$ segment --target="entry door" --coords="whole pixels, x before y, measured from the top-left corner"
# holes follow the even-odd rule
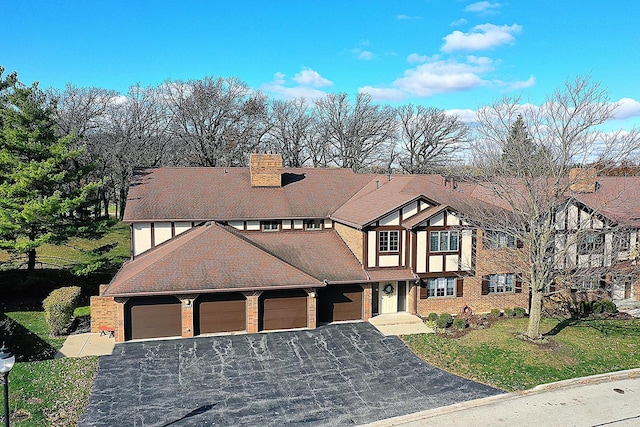
[[[388,282],[386,283],[382,283],[379,285],[380,305],[380,314],[397,313],[398,295],[398,284],[394,282]]]

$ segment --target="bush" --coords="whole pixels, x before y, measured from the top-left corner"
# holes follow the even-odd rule
[[[513,317],[514,315],[514,310],[512,309],[506,308],[504,311],[504,315],[507,317]]]
[[[465,318],[461,317],[456,317],[453,321],[453,328],[460,330],[462,330],[466,328],[467,326],[467,322]]]
[[[430,313],[429,314],[427,320],[431,322],[436,322],[438,318],[439,317],[437,313],[432,313],[434,312]]]
[[[490,314],[492,317],[497,318],[501,316],[501,311],[498,309],[491,309]]]
[[[74,287],[65,287],[53,290],[43,302],[43,307],[45,311],[45,316],[51,336],[61,335],[65,330],[71,319],[81,291],[80,287],[72,286]]]
[[[525,309],[522,307],[516,307],[513,309],[515,317],[525,317],[527,313],[526,314],[526,309]]]
[[[442,313],[438,318],[436,322],[436,326],[441,329],[445,329],[453,323],[453,319],[452,315],[447,313]]]
[[[601,300],[601,303],[603,307],[603,311],[607,313],[615,313],[618,311],[616,306],[614,302],[609,300]]]

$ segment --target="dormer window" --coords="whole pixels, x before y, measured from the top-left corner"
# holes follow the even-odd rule
[[[308,230],[318,230],[322,229],[323,220],[308,220],[306,221],[305,222],[305,229]]]
[[[379,252],[398,252],[399,248],[399,230],[392,230],[384,231],[379,231]]]
[[[269,231],[279,231],[281,227],[281,221],[261,221],[261,229],[266,232]]]

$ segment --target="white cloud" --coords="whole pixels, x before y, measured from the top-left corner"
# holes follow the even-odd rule
[[[529,79],[523,81],[505,82],[499,81],[501,82],[496,82],[498,85],[503,86],[503,92],[515,91],[527,88],[532,87],[536,84],[536,80],[534,76],[530,76]]]
[[[436,57],[427,59],[427,62],[405,71],[404,76],[395,80],[389,87],[373,87],[369,86],[358,89],[362,91],[368,91],[376,101],[396,101],[411,97],[427,98],[440,93],[459,92],[486,85],[492,84],[488,81],[483,79],[482,75],[493,70],[493,62],[490,58],[470,56],[465,63],[454,60],[442,60]]]
[[[373,59],[373,53],[369,51],[361,51],[358,55],[358,59],[365,60],[369,60]]]
[[[475,26],[468,34],[457,30],[444,37],[445,42],[440,49],[445,52],[450,52],[458,50],[483,50],[507,44],[511,44],[515,41],[514,34],[518,33],[522,30],[521,26],[516,24],[509,26],[505,25],[499,26],[487,23]]]
[[[418,16],[412,16],[404,14],[400,14],[396,16],[397,21],[398,20],[411,20],[420,19],[420,17]]]
[[[284,84],[285,82],[286,75],[285,74],[280,72],[276,72],[274,75],[274,78],[273,83],[276,84]]]
[[[635,117],[640,117],[640,102],[637,101],[631,98],[623,98],[618,101],[618,107],[614,113],[614,118],[619,120],[623,120]]]
[[[358,89],[358,93],[366,93],[370,94],[373,99],[377,101],[390,102],[400,101],[407,98],[407,94],[401,90],[393,88],[389,88],[368,86],[365,86]]]
[[[465,8],[465,11],[468,12],[478,13],[484,15],[494,13],[501,7],[500,3],[494,3],[487,1],[481,1],[479,2],[473,3],[469,5]]]
[[[324,87],[334,85],[331,81],[323,77],[316,71],[312,69],[307,67],[303,67],[303,69],[293,77],[293,80],[299,84],[305,86],[320,87]]]
[[[450,26],[455,27],[461,26],[466,24],[467,22],[467,20],[463,18],[459,18],[461,19],[453,20],[455,21],[451,22]]]
[[[420,55],[417,53],[411,53],[407,58],[407,62],[412,63],[423,63],[430,59],[429,58],[429,57],[425,55]]]
[[[469,125],[477,123],[477,115],[475,110],[469,109],[450,109],[445,112],[449,115],[456,115],[460,117],[462,121]]]
[[[271,94],[276,98],[281,99],[293,99],[303,97],[307,99],[312,100],[324,97],[327,93],[317,88],[333,85],[333,82],[323,77],[316,71],[307,67],[303,67],[301,71],[295,75],[290,81],[287,81],[285,73],[276,72],[272,81],[264,84],[259,88],[265,92]]]

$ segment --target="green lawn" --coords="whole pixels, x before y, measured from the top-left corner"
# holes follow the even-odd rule
[[[18,360],[10,374],[10,394],[9,401],[12,414],[12,426],[75,426],[88,401],[88,396],[94,380],[97,368],[97,357],[52,359],[56,352],[63,344],[65,338],[49,338],[48,332],[43,312],[9,312],[4,319],[0,317],[12,330],[12,348]],[[82,308],[75,313],[83,315],[88,309]]]
[[[566,379],[640,367],[640,319],[628,320],[566,320],[543,319],[542,325],[543,331],[552,333],[546,336],[547,344],[538,345],[518,339],[516,335],[525,330],[528,319],[509,319],[497,322],[488,329],[474,330],[459,338],[446,338],[431,334],[414,335],[402,337],[409,347],[424,360],[440,368],[467,378],[508,391],[524,390],[542,384]]]

